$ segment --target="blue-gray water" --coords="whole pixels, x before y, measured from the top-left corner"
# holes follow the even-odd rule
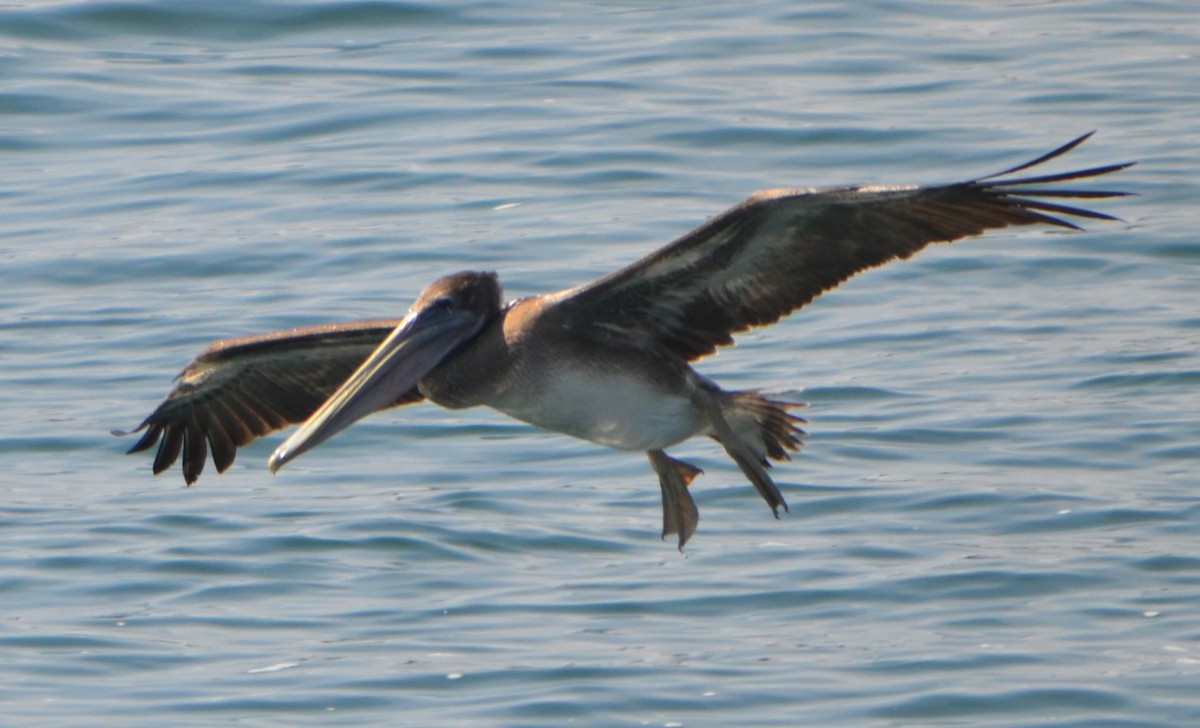
[[[8,3],[0,13],[0,723],[19,725],[359,724],[416,725],[927,725],[1190,726],[1200,723],[1200,217],[1200,17],[1191,1],[1023,3],[445,3],[134,0]],[[871,181],[947,181],[1013,166],[1093,128],[1098,135],[1053,169],[1140,159],[1140,166],[1102,182],[1139,196],[1095,203],[1125,221],[1089,223],[1087,234],[1024,228],[943,247],[865,275],[699,366],[722,384],[791,393],[810,402],[807,450],[774,472],[793,508],[778,522],[715,444],[697,440],[673,451],[707,470],[694,487],[703,521],[685,556],[659,537],[659,490],[645,459],[537,431],[488,411],[446,412],[425,404],[371,418],[271,477],[264,464],[279,435],[244,449],[231,471],[186,490],[177,469],[158,478],[108,430],[135,426],[171,387],[171,377],[209,340],[310,323],[401,314],[423,283],[460,267],[496,268],[513,296],[577,284],[650,251],[760,187]]]

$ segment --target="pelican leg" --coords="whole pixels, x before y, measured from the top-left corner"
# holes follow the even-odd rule
[[[783,495],[765,470],[770,466],[760,448],[755,448],[751,441],[741,435],[731,427],[722,410],[718,391],[708,396],[699,396],[696,401],[708,417],[713,427],[714,435],[773,511],[775,518],[779,519],[779,507],[788,512],[788,507]]]
[[[788,506],[780,491],[766,471],[769,466],[766,460],[761,460],[737,447],[731,447],[722,442],[727,452],[734,460],[772,510],[775,518],[779,520],[779,508],[782,507],[785,512],[789,510]]]
[[[662,450],[648,450],[647,455],[653,468],[659,477],[662,494],[663,522],[662,536],[664,540],[670,534],[678,534],[678,547],[681,552],[685,544],[695,532],[699,518],[698,510],[687,487],[702,470],[685,462],[670,457]]]

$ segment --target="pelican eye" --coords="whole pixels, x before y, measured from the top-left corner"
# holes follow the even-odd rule
[[[433,308],[443,312],[452,312],[455,308],[455,302],[451,296],[438,296],[431,304]]]

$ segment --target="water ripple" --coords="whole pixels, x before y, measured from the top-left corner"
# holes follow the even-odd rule
[[[841,3],[538,4],[303,0],[61,0],[0,9],[0,147],[6,159],[0,186],[0,488],[1,701],[9,724],[370,723],[426,725],[1199,725],[1200,547],[1195,465],[1200,439],[1197,200],[1197,26],[1186,2],[985,4]],[[776,520],[715,442],[702,438],[671,450],[706,471],[693,487],[703,521],[683,554],[662,538],[657,480],[641,454],[609,452],[484,412],[417,405],[379,414],[272,477],[264,464],[279,435],[251,444],[224,476],[209,471],[190,489],[108,433],[141,421],[188,359],[215,338],[335,320],[400,316],[424,282],[457,268],[496,268],[514,297],[577,284],[639,258],[761,187],[952,180],[1004,168],[1095,127],[1100,133],[1071,155],[1080,167],[1140,159],[1111,183],[1138,196],[1096,202],[1129,223],[1093,222],[1086,233],[1012,228],[866,272],[772,327],[751,332],[696,367],[727,387],[762,388],[809,404],[806,449],[773,471],[792,508]]]

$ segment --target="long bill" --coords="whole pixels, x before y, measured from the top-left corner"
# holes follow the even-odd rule
[[[349,378],[308,419],[304,424],[281,444],[269,457],[268,466],[272,473],[304,452],[318,445],[363,417],[391,405],[436,367],[447,354],[477,333],[482,323],[476,316],[464,311],[445,312],[435,308],[426,308],[409,314]]]

